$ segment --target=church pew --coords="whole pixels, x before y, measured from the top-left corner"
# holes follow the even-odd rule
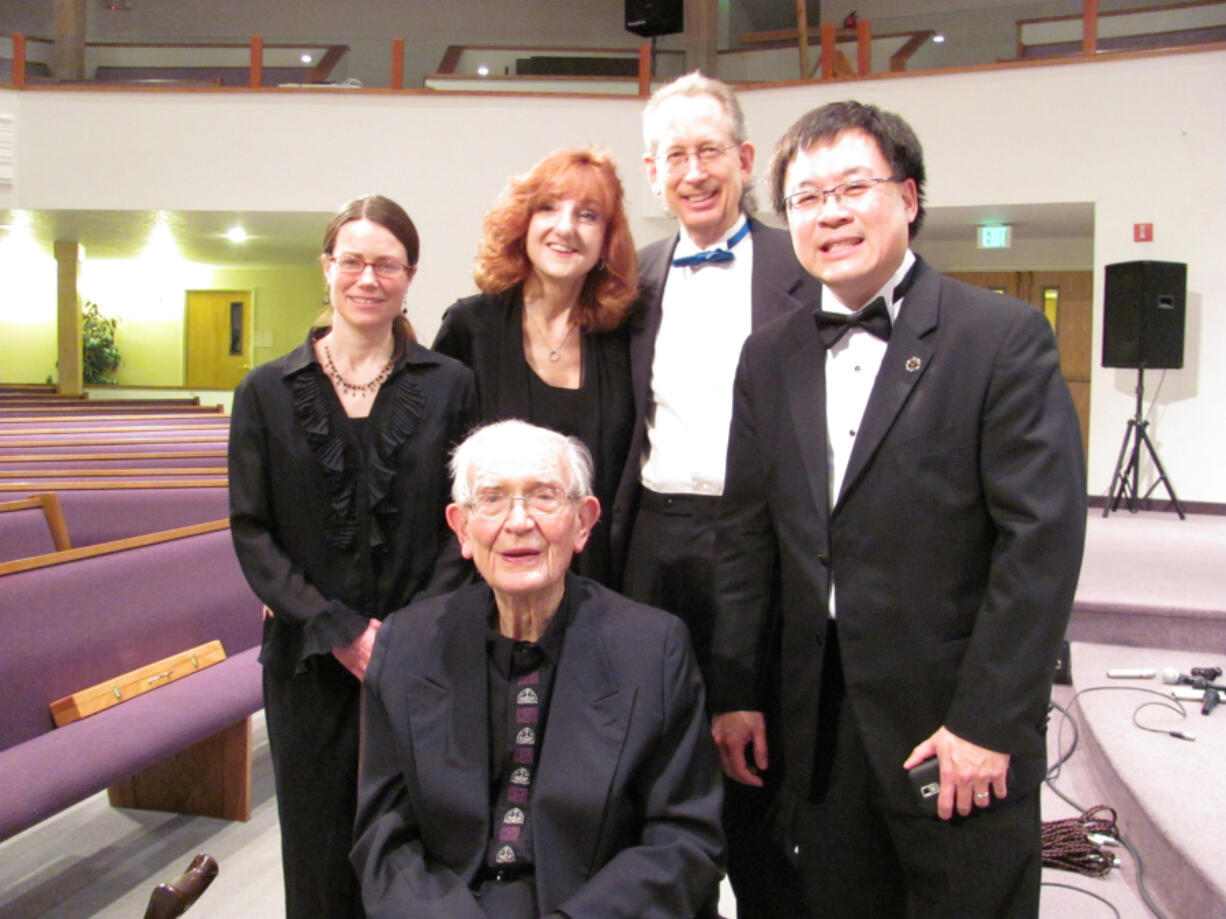
[[[224,484],[196,486],[138,487],[109,484],[102,488],[51,488],[59,500],[71,543],[75,548],[229,517],[228,487]],[[0,484],[0,496],[25,497],[20,491],[8,491]]]
[[[175,469],[206,468],[213,474],[225,475],[227,462],[225,449],[205,451],[149,451],[137,453],[49,453],[0,457],[0,477],[12,478],[14,473],[23,471],[36,472],[42,471],[103,470]]]
[[[244,581],[232,548],[226,520],[136,539],[55,553],[36,560],[0,565],[0,602],[5,626],[0,631],[0,670],[6,677],[5,715],[0,724],[0,840],[7,837],[108,786],[113,803],[246,820],[250,812],[249,716],[261,707],[261,674],[257,658],[261,627],[260,604]],[[49,705],[53,701],[213,640],[221,640],[227,659],[61,727],[54,727]]]
[[[65,520],[57,496],[53,493],[41,493],[13,500],[0,501],[0,562],[48,553],[71,548]]]
[[[15,456],[47,453],[142,452],[193,450],[225,450],[228,443],[228,434],[224,431],[210,432],[174,432],[164,435],[119,432],[111,434],[97,434],[73,435],[69,434],[0,438],[0,456]]]

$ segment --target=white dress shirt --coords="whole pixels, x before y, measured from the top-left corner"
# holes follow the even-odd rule
[[[727,444],[732,408],[733,383],[742,345],[752,328],[751,284],[753,260],[752,232],[733,245],[734,260],[691,267],[671,266],[664,287],[661,324],[655,342],[651,381],[654,414],[647,420],[648,451],[641,473],[642,485],[655,492],[719,496],[723,493]],[[701,252],[682,227],[673,257],[677,258]],[[743,216],[712,249],[723,246],[746,223]]]
[[[888,344],[863,328],[853,326],[826,352],[825,375],[826,397],[827,451],[831,509],[837,503],[854,443]],[[915,262],[915,255],[908,249],[901,265],[888,282],[861,306],[871,303],[877,296],[883,297],[888,307],[892,326],[897,320],[903,300],[894,301],[893,292]],[[855,311],[823,285],[821,304],[823,311],[849,314]],[[831,617],[835,615],[835,589],[832,578],[829,608]]]

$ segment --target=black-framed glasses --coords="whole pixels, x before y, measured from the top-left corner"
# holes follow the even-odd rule
[[[873,177],[853,179],[826,190],[812,189],[804,189],[796,191],[784,198],[785,207],[790,212],[804,214],[820,211],[830,197],[840,202],[854,202],[864,197],[868,192],[881,183],[903,182],[905,177],[892,176],[890,177]]]
[[[567,506],[574,496],[568,495],[564,489],[558,486],[548,485],[535,488],[523,495],[513,495],[501,489],[486,489],[476,492],[466,504],[476,516],[489,520],[499,520],[508,516],[515,502],[521,503],[526,513],[532,516],[549,517],[557,515]]]
[[[674,173],[680,172],[687,168],[691,158],[696,158],[705,167],[709,167],[721,161],[726,152],[739,146],[734,143],[727,144],[705,143],[693,149],[674,148],[658,155],[657,159],[665,164],[668,171]]]
[[[411,268],[395,259],[388,257],[381,257],[369,262],[357,255],[349,252],[338,256],[329,256],[331,262],[341,274],[352,275],[360,275],[368,265],[373,269],[375,275],[380,278],[388,280],[398,280],[410,272]]]

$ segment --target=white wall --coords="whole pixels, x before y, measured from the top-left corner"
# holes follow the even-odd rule
[[[1220,51],[751,90],[740,95],[763,170],[771,144],[800,112],[818,104],[852,96],[900,111],[925,142],[932,206],[1088,202],[1095,206],[1095,340],[1090,463],[1090,491],[1105,492],[1133,400],[1134,372],[1099,369],[1103,265],[1140,258],[1188,263],[1188,341],[1184,369],[1167,373],[1153,416],[1153,436],[1181,499],[1226,503],[1226,478],[1219,471],[1226,448],[1226,368],[1212,360],[1211,346],[1226,341],[1226,124],[1220,95],[1226,80],[1226,52]],[[0,207],[328,210],[355,194],[376,189],[405,203],[423,233],[423,267],[410,295],[423,338],[432,336],[443,308],[472,289],[469,272],[482,214],[507,177],[558,146],[598,141],[608,145],[624,170],[634,235],[641,244],[668,231],[641,173],[638,100],[609,98],[365,94],[323,97],[307,93],[0,92],[0,112],[16,114],[16,185],[0,192]],[[1132,243],[1132,223],[1153,222],[1156,242]]]

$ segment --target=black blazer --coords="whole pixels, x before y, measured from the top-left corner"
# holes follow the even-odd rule
[[[893,331],[838,496],[828,496],[824,353],[811,311],[798,311],[749,337],[738,369],[723,513],[717,543],[717,617],[710,691],[714,711],[761,710],[753,678],[773,592],[778,591],[782,612],[782,737],[768,737],[773,768],[783,758],[785,790],[806,797],[816,744],[822,652],[831,575],[837,583],[837,617],[848,701],[855,712],[871,762],[893,806],[907,808],[912,800],[901,764],[913,747],[942,725],[971,742],[1012,755],[1011,792],[1035,789],[1045,773],[1046,710],[1058,647],[1065,631],[1080,567],[1086,512],[1084,465],[1075,410],[1060,371],[1055,339],[1041,312],[1023,303],[942,277],[921,261]]]
[[[592,919],[676,919],[693,916],[721,875],[724,844],[719,820],[723,789],[705,715],[703,689],[684,624],[670,615],[631,601],[588,580],[568,574],[565,588],[576,604],[573,619],[564,636],[532,798],[536,890],[541,915],[557,910]],[[489,586],[479,583],[391,615],[381,627],[366,678],[356,842],[351,859],[361,879],[365,910],[369,919],[486,919],[475,898],[490,832],[490,806],[486,618],[492,602]]]
[[[475,374],[479,400],[478,420],[483,423],[512,418],[541,423],[533,414],[529,378],[533,372],[523,353],[521,286],[517,285],[499,294],[482,294],[458,300],[445,313],[432,348],[465,363]],[[627,346],[628,331],[625,324],[614,330],[581,334],[582,359],[585,382],[594,386],[596,407],[595,436],[583,438],[595,461],[594,491],[601,503],[602,515],[583,552],[576,557],[574,571],[612,586],[609,521],[616,489],[622,474],[634,420]]]
[[[663,295],[678,235],[674,235],[645,246],[639,253],[640,291],[639,305],[630,326],[630,359],[635,411],[635,423],[627,458],[613,505],[611,535],[615,571],[623,572],[641,487],[640,474],[648,446],[646,426],[654,407],[651,398],[651,375],[656,337],[661,324]],[[789,234],[784,230],[768,227],[751,217],[750,224],[754,251],[751,290],[752,328],[757,328],[799,307],[815,302],[820,293],[820,284],[802,268],[795,256]]]
[[[364,447],[317,362],[309,339],[303,346],[250,372],[235,390],[229,442],[230,530],[242,570],[256,594],[276,615],[266,622],[261,660],[281,677],[291,676],[307,657],[347,643],[366,628],[367,621],[405,605],[424,591],[450,589],[468,575],[442,513],[448,499],[447,453],[468,429],[475,410],[473,379],[468,369],[411,341],[377,394],[367,422],[369,438]]]

